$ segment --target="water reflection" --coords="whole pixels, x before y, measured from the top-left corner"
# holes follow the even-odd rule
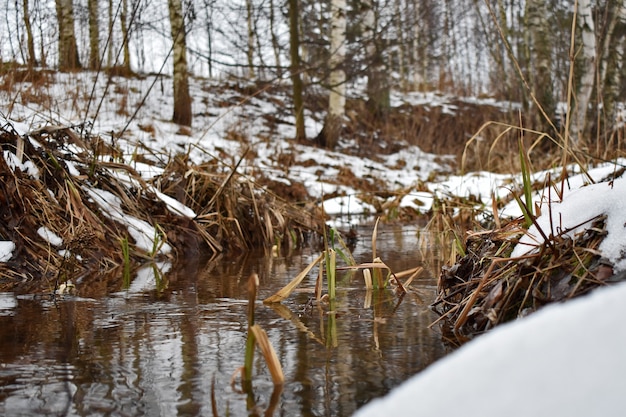
[[[81,298],[69,297],[55,302],[42,297],[1,295],[1,299],[14,300],[0,315],[0,414],[13,416],[42,415],[109,415],[138,416],[211,415],[211,388],[214,381],[216,407],[220,415],[242,416],[263,413],[272,403],[273,386],[266,366],[260,360],[255,363],[252,395],[247,395],[231,388],[231,377],[242,364],[246,335],[246,279],[253,270],[261,277],[260,299],[267,297],[284,285],[311,262],[319,253],[309,250],[281,258],[269,258],[260,254],[208,263],[197,260],[162,274],[170,265],[153,265],[141,270],[126,291],[121,286],[110,296],[100,297],[95,289],[79,288]],[[310,304],[315,275],[304,279],[303,289],[278,306],[257,305],[256,322],[267,331],[285,372],[286,384],[282,391],[274,392],[274,415],[294,416],[348,416],[372,398],[382,395],[445,353],[440,336],[426,326],[434,319],[427,306],[434,296],[433,280],[422,278],[413,284],[414,290],[401,299],[391,291],[365,292],[360,274],[346,273],[340,278],[334,315],[328,314],[328,307]],[[416,245],[406,241],[415,237],[414,231],[401,230],[399,235],[380,233],[378,253],[395,271],[417,266]],[[367,239],[353,252],[358,261],[370,261]],[[369,301],[371,308],[362,308]]]

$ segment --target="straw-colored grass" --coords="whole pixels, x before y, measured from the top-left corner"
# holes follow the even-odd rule
[[[530,254],[513,260],[507,256],[525,231],[523,219],[514,220],[498,230],[470,233],[466,242],[465,256],[459,256],[454,264],[444,268],[438,282],[438,296],[432,306],[441,316],[437,321],[459,341],[483,332],[499,324],[528,314],[551,302],[562,301],[585,293],[598,286],[607,285],[612,275],[612,267],[603,263],[598,248],[605,234],[603,217],[596,218],[591,228],[572,239],[563,234],[549,239]]]
[[[313,210],[290,204],[238,173],[237,166],[214,161],[196,167],[183,156],[154,158],[156,151],[138,147],[133,158],[165,168],[163,176],[147,181],[131,166],[123,162],[121,150],[99,137],[88,136],[79,126],[49,126],[32,131],[24,136],[18,135],[9,122],[0,128],[0,141],[4,150],[20,163],[32,166],[30,170],[17,168],[4,157],[0,158],[0,239],[13,241],[17,248],[12,259],[0,266],[0,289],[22,291],[53,291],[59,284],[68,280],[85,284],[82,280],[94,278],[99,274],[121,267],[125,281],[137,263],[165,256],[175,259],[208,251],[215,254],[261,246],[269,249],[277,243],[290,248],[302,244],[309,233],[317,233],[322,227],[322,218]],[[153,226],[153,246],[144,250],[136,245],[126,225],[110,217],[89,193],[94,189],[109,192],[120,200],[124,217],[132,217]],[[171,210],[156,194],[156,190],[189,206],[198,214],[194,219]],[[57,247],[37,235],[39,227],[44,227],[61,238],[63,243]],[[165,243],[174,250],[168,254],[159,253]],[[123,285],[121,281],[109,287],[118,289]],[[164,165],[154,161],[158,159],[169,161]]]

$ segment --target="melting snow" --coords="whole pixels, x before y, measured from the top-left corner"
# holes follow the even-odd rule
[[[10,260],[16,247],[14,242],[10,241],[0,241],[0,262],[6,262]]]
[[[37,234],[50,244],[50,245],[55,246],[60,246],[64,243],[63,242],[62,238],[48,228],[44,226],[42,226],[37,230]]]

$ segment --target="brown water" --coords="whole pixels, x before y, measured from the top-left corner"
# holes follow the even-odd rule
[[[311,292],[298,291],[276,309],[257,303],[257,323],[267,331],[285,372],[286,383],[282,390],[274,392],[269,372],[259,359],[254,370],[253,393],[246,395],[231,387],[231,377],[243,363],[246,334],[246,279],[253,270],[261,276],[260,299],[267,297],[287,283],[319,255],[313,250],[305,250],[282,257],[249,256],[214,262],[190,260],[185,267],[158,274],[158,268],[148,266],[139,271],[129,288],[103,297],[88,297],[90,290],[77,285],[80,295],[52,301],[49,296],[0,294],[0,414],[10,416],[48,415],[53,416],[212,416],[211,386],[214,381],[216,407],[220,416],[263,415],[267,409],[280,416],[348,416],[371,399],[380,396],[446,353],[440,334],[426,327],[434,318],[428,307],[434,296],[434,277],[423,276],[412,285],[412,291],[401,299],[390,290],[368,294],[363,289],[361,274],[345,274],[340,277],[337,293],[336,346],[330,347],[329,315],[309,303]],[[378,241],[378,255],[396,271],[420,265],[422,261],[417,246],[415,228],[389,228],[381,231]],[[353,254],[359,263],[371,260],[369,237],[364,234]],[[315,269],[301,286],[313,288]],[[164,272],[172,266],[157,265]]]

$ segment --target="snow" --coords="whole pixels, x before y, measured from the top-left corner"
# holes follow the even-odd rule
[[[353,214],[370,214],[376,212],[375,208],[371,205],[362,202],[352,196],[344,196],[325,200],[323,204],[324,211],[328,214],[334,216],[347,216]]]
[[[63,242],[62,238],[48,228],[44,226],[42,226],[37,230],[37,234],[52,246],[60,246],[64,243]]]
[[[10,260],[16,247],[14,242],[10,241],[0,241],[0,262],[6,262]]]
[[[179,202],[173,198],[166,195],[157,190],[153,187],[150,187],[151,191],[153,191],[158,198],[164,202],[169,210],[173,213],[191,218],[196,218],[196,213],[192,209]]]
[[[626,260],[624,256],[626,252],[626,242],[624,238],[626,223],[626,178],[619,178],[611,182],[603,182],[586,186],[567,194],[563,201],[552,203],[544,215],[537,219],[537,224],[532,226],[515,248],[511,256],[516,257],[533,251],[540,244],[544,242],[539,230],[540,228],[547,236],[564,234],[571,237],[590,227],[592,222],[597,216],[606,215],[606,229],[608,234],[601,243],[599,248],[603,256],[607,258],[614,266],[614,270],[618,272],[626,270]]]
[[[165,242],[154,241],[158,236],[157,230],[147,222],[123,212],[121,206],[122,204],[120,198],[107,191],[95,188],[86,189],[90,196],[102,209],[104,213],[111,219],[127,226],[129,233],[134,240],[137,247],[145,251],[150,254],[153,254],[155,247],[161,254],[167,254],[171,252],[171,246]]]
[[[626,369],[626,328],[623,324],[623,318],[626,314],[626,282],[613,287],[598,289],[591,294],[562,304],[551,305],[523,319],[498,327],[470,342],[404,383],[382,399],[375,400],[358,411],[354,417],[411,416],[517,417],[556,417],[623,416],[626,409],[625,381]]]
[[[14,153],[5,150],[3,153],[4,158],[8,165],[13,171],[17,168],[31,176],[36,179],[39,179],[39,171],[35,165],[29,160],[24,162],[20,161]]]

